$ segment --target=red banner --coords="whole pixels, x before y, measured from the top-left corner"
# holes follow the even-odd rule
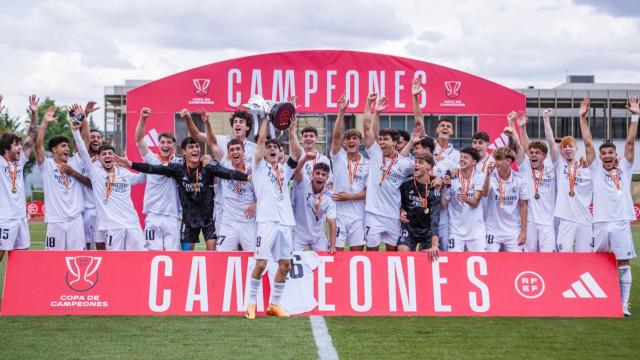
[[[311,252],[295,253],[282,302],[283,307],[292,313],[330,315],[361,315],[513,316],[614,317],[622,316],[617,273],[614,258],[609,254],[583,254],[447,253],[432,264],[425,253],[340,253],[335,256],[318,256]],[[65,252],[18,251],[9,253],[1,311],[5,315],[240,315],[245,307],[245,286],[253,261],[247,253],[187,252]],[[269,280],[276,267],[274,263],[264,277],[262,293],[258,300],[258,310],[263,311],[269,292]]]

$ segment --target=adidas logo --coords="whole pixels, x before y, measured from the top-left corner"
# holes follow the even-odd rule
[[[584,272],[580,277],[580,279],[571,284],[571,288],[568,289],[562,293],[564,298],[607,298],[607,296],[589,272]]]
[[[155,129],[151,129],[148,134],[144,137],[145,144],[149,147],[156,147],[160,145],[157,143],[158,135],[157,131]]]
[[[509,144],[509,137],[505,134],[503,133],[498,137],[488,146],[489,150],[495,150],[498,148],[503,147],[507,147]]]

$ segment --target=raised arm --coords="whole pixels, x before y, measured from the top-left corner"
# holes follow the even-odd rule
[[[302,152],[302,148],[298,140],[297,131],[297,117],[294,113],[291,118],[291,122],[289,128],[289,136],[290,156],[293,160],[297,161],[301,158]]]
[[[420,101],[419,99],[420,95],[424,89],[421,86],[419,78],[415,78],[413,82],[412,88],[413,108],[415,123],[416,127],[420,126],[424,126],[424,118],[420,106]]]
[[[214,132],[211,124],[209,118],[209,114],[203,107],[198,111],[205,125],[206,139],[207,143],[211,149],[214,156],[217,160],[221,161],[223,157],[223,154],[219,147],[217,143],[217,138]]]
[[[417,125],[412,131],[410,139],[410,141],[405,145],[400,154],[400,156],[405,157],[409,157],[411,149],[419,142],[425,137],[425,131],[423,126],[421,125]]]
[[[26,157],[29,157],[32,150],[34,144],[34,140],[36,136],[36,129],[38,121],[38,105],[39,99],[34,95],[29,96],[29,104],[30,122],[28,130],[27,135],[23,144],[23,151]]]
[[[315,152],[311,151],[313,152],[308,152],[299,160],[295,170],[294,171],[293,178],[296,184],[300,184],[304,179],[304,166],[307,161],[312,161],[316,158]]]
[[[143,107],[140,112],[140,117],[136,127],[135,135],[136,141],[137,146],[141,156],[144,158],[149,152],[149,150],[144,139],[145,133],[144,134],[145,124],[147,120],[151,114],[151,108]]]
[[[631,122],[628,131],[627,137],[625,145],[625,157],[629,163],[633,164],[634,158],[634,147],[635,139],[637,134],[638,126],[638,122],[640,114],[640,101],[636,96],[629,96],[628,101],[627,109],[632,113]]]
[[[552,109],[548,108],[543,111],[543,120],[545,136],[545,139],[547,143],[551,157],[552,162],[556,162],[559,157],[559,152],[554,136],[552,128],[550,122],[550,117],[552,114]]]
[[[180,117],[184,119],[187,125],[188,133],[189,131],[190,136],[197,138],[199,141],[203,142],[208,143],[207,135],[199,130],[194,123],[189,110],[185,108],[180,111]]]
[[[43,144],[46,131],[48,124],[54,121],[54,115],[56,110],[56,106],[50,106],[46,111],[44,116],[44,120],[39,129],[35,138],[35,143],[36,161],[39,166],[45,161],[45,149]]]
[[[520,134],[522,142],[521,143],[523,149],[528,149],[529,143],[530,143],[530,139],[528,135],[526,127],[528,120],[524,111],[519,111],[516,118],[517,120],[517,124],[520,130]],[[513,112],[508,115],[509,127],[515,129],[513,122],[515,120],[512,116]]]
[[[514,144],[516,153],[516,164],[519,165],[524,161],[525,157],[525,151],[521,143],[518,135],[514,128],[510,127],[505,127],[504,132],[507,136],[511,138]]]
[[[595,148],[593,144],[591,131],[587,119],[587,115],[589,111],[590,107],[590,101],[588,98],[584,98],[581,102],[580,111],[579,109],[580,126],[584,144],[585,148],[587,165],[590,165],[595,158],[596,157]]]
[[[264,158],[265,144],[267,139],[267,135],[269,122],[266,117],[261,120],[260,127],[258,134],[258,138],[256,144],[256,148],[254,152],[253,160],[256,165]]]
[[[84,109],[85,118],[83,122],[83,124],[80,130],[81,132],[82,137],[86,144],[90,144],[90,133],[89,118],[88,120],[89,115],[99,109],[100,109],[100,107],[96,107],[97,102],[93,101],[88,101]]]
[[[80,129],[81,125],[73,125],[70,120],[71,125],[72,133],[77,149],[78,156],[79,156],[83,163],[83,165],[87,171],[91,171],[92,164],[91,157],[88,152],[86,145],[83,139],[79,129]]]
[[[347,108],[349,104],[349,100],[344,93],[339,99],[337,104],[338,106],[338,114],[333,129],[332,141],[331,146],[331,151],[332,155],[337,154],[340,150],[342,146],[342,133],[344,129],[344,116]]]
[[[372,125],[372,111],[373,103],[377,97],[377,93],[371,93],[367,95],[364,113],[363,125],[365,144],[366,148],[368,149],[375,143],[376,139],[377,133],[374,133]]]
[[[380,123],[379,119],[380,113],[384,112],[384,110],[386,110],[388,102],[386,97],[379,98],[375,106],[374,111],[372,123],[372,130],[376,137],[378,136],[380,128]]]

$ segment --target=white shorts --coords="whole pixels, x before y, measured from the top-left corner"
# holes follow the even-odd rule
[[[180,244],[180,239],[181,221],[175,217],[157,214],[147,214],[145,221],[145,236],[146,246],[148,250],[161,251],[178,251],[181,249]]]
[[[246,222],[224,223],[217,228],[218,238],[217,240],[216,251],[226,252],[229,251],[238,251],[238,245],[240,245],[243,251],[255,251],[256,246],[257,226],[255,222],[251,221],[252,222]]]
[[[401,224],[399,218],[391,218],[374,214],[370,212],[366,212],[365,219],[365,231],[366,245],[371,248],[379,246],[381,242],[389,245],[396,246],[401,235]]]
[[[0,220],[0,251],[5,251],[17,249],[28,249],[30,246],[30,235],[26,217],[20,219],[4,220]]]
[[[594,224],[594,237],[593,252],[609,252],[610,250],[614,253],[616,260],[627,260],[635,258],[636,256],[631,229],[629,221],[620,221],[616,222],[599,222]]]
[[[98,230],[96,212],[96,208],[87,208],[83,211],[84,231],[85,241],[87,244],[96,243],[104,243],[104,237],[100,236],[100,232]]]
[[[293,251],[304,251],[307,246],[312,250],[317,251],[327,251],[329,248],[329,244],[327,238],[323,236],[323,237],[315,239],[306,239],[300,234],[296,234],[294,230],[293,239]]]
[[[101,233],[106,244],[106,250],[111,250],[115,251],[122,250],[147,250],[143,231],[138,228],[130,228],[128,229],[104,230]]]
[[[474,239],[465,239],[456,235],[456,234],[451,233],[448,239],[447,246],[448,247],[447,251],[454,252],[461,252],[465,251],[470,252],[486,252],[486,245],[485,236],[483,233],[480,238]]]
[[[443,209],[440,213],[439,228],[439,247],[441,251],[448,251],[449,249],[448,241],[449,237],[449,218],[447,209]]]
[[[524,248],[526,252],[552,252],[556,251],[556,238],[553,224],[547,225],[538,224],[534,222],[528,222],[527,225],[526,240]]]
[[[254,256],[255,259],[280,261],[281,260],[288,260],[292,259],[292,226],[281,225],[279,222],[259,222],[257,225],[257,231],[256,246]]]
[[[501,249],[505,252],[523,252],[524,250],[523,246],[518,245],[518,237],[511,237],[511,238],[500,236],[495,236],[487,232],[486,239],[486,248],[487,252],[499,252]]]
[[[591,242],[593,242],[593,235],[592,226],[578,223],[563,219],[560,219],[557,237],[557,252],[592,252]]]
[[[365,245],[364,232],[365,234],[365,226],[363,218],[347,222],[349,221],[341,221],[339,215],[336,219],[336,247],[340,248],[344,248],[347,242],[349,246],[361,246]]]
[[[83,218],[81,215],[68,222],[57,222],[47,223],[47,226],[45,242],[45,250],[69,250],[78,251],[85,250],[85,232]]]

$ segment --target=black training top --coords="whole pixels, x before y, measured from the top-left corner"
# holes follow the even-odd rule
[[[248,175],[238,171],[226,168],[221,165],[215,160],[211,160],[203,166],[199,164],[197,168],[188,168],[184,159],[179,160],[165,165],[154,165],[146,163],[133,162],[131,169],[144,173],[164,175],[175,179],[179,190],[179,195],[182,208],[183,223],[193,228],[209,226],[213,221],[214,197],[214,179],[217,177],[229,180],[248,181]]]
[[[401,200],[401,208],[407,212],[407,217],[409,220],[407,227],[412,236],[417,237],[424,237],[439,236],[439,222],[441,205],[440,200],[440,190],[430,187],[428,189],[428,195],[426,195],[427,187],[421,183],[411,179],[406,181],[400,186]],[[428,202],[429,213],[425,215],[425,210],[420,195],[424,200],[425,196]]]

